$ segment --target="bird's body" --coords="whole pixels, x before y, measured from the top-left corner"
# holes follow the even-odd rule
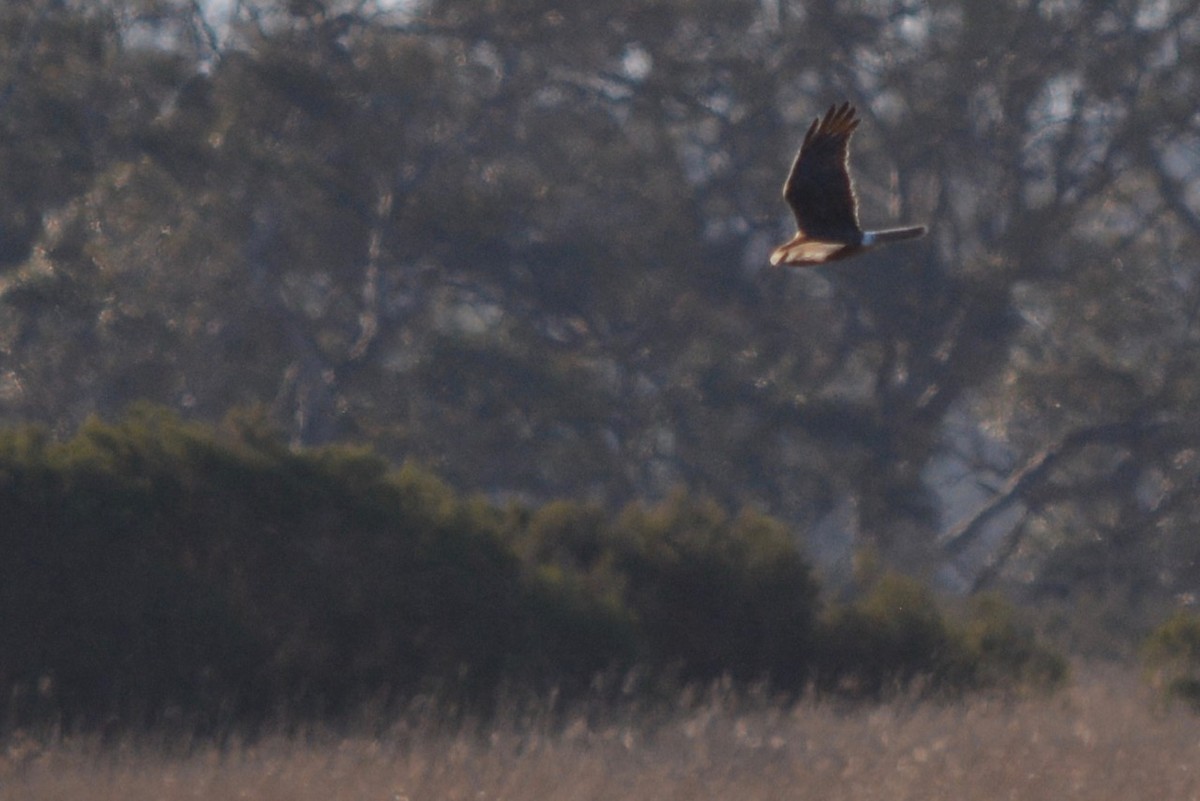
[[[887,243],[921,237],[926,231],[925,226],[912,226],[864,232],[858,222],[856,198],[848,169],[848,140],[859,123],[848,101],[839,107],[831,107],[823,118],[816,119],[809,129],[794,161],[783,191],[783,196],[795,215],[798,231],[793,238],[773,251],[770,258],[771,265],[810,266],[846,258]]]

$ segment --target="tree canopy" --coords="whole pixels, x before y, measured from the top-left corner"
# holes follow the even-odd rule
[[[615,506],[684,486],[731,508],[751,506],[782,518],[800,534],[828,530],[907,569],[924,569],[971,589],[1000,581],[1058,595],[1078,589],[1192,599],[1200,588],[1199,506],[1193,488],[1200,471],[1198,304],[1200,4],[1187,0],[1095,4],[1030,0],[853,3],[787,0],[672,0],[592,4],[560,0],[426,0],[417,3],[139,0],[17,0],[0,12],[0,416],[69,434],[93,411],[112,418],[136,400],[154,400],[194,419],[216,421],[233,408],[265,403],[296,445],[368,441],[389,459],[417,458],[461,488],[521,499],[584,498]],[[765,256],[792,225],[778,189],[809,119],[844,98],[864,116],[853,146],[864,218],[930,222],[926,240],[816,272],[768,270]],[[808,538],[818,562],[838,552]]]

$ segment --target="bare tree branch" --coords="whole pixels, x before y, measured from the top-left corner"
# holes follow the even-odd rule
[[[959,555],[976,540],[990,522],[1017,502],[1028,498],[1033,490],[1043,484],[1058,465],[1087,446],[1099,444],[1131,444],[1140,437],[1170,431],[1180,436],[1190,433],[1174,421],[1134,419],[1081,428],[1069,433],[1052,445],[1036,453],[1010,475],[995,495],[972,514],[940,538],[939,545],[948,559]],[[1024,533],[1023,526],[1017,525],[1007,534],[974,580],[973,591],[977,591],[996,575],[1019,545]]]

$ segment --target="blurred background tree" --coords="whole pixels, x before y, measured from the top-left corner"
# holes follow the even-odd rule
[[[0,9],[0,415],[70,432],[93,410],[109,416],[144,398],[210,421],[243,404],[267,403],[298,445],[352,439],[431,465],[457,487],[530,500],[569,495],[613,506],[685,486],[732,509],[748,505],[789,521],[829,577],[850,580],[850,553],[865,545],[902,570],[924,572],[964,591],[1000,583],[1044,599],[1084,591],[1128,602],[1194,597],[1200,589],[1197,399],[1200,201],[1200,122],[1194,99],[1200,68],[1200,4],[1183,0],[1081,4],[1033,0],[841,3],[780,0],[673,0],[590,4],[561,0],[429,0],[417,3],[143,0],[92,3],[20,0]],[[809,120],[844,98],[865,118],[854,145],[864,219],[930,221],[927,239],[822,270],[770,271],[765,256],[792,225],[778,189]]]

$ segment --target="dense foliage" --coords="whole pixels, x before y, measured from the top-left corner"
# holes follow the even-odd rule
[[[1179,699],[1200,713],[1200,614],[1179,612],[1157,627],[1146,640],[1143,647],[1143,657],[1152,682],[1168,700]]]
[[[57,443],[36,427],[0,431],[1,562],[0,677],[9,723],[52,718],[69,725],[137,725],[167,718],[207,726],[285,716],[334,715],[426,695],[479,710],[500,695],[649,692],[727,677],[742,685],[765,680],[780,691],[800,691],[819,676],[829,688],[857,694],[903,688],[919,677],[944,690],[1026,682],[1022,671],[1047,655],[1026,631],[995,653],[976,645],[971,625],[955,623],[918,589],[890,590],[849,610],[823,611],[812,574],[782,524],[750,511],[729,518],[712,503],[678,494],[657,506],[634,505],[615,518],[592,507],[559,501],[539,508],[500,507],[455,493],[429,473],[410,465],[396,470],[370,451],[342,446],[293,451],[255,414],[234,415],[214,430],[182,422],[164,410],[144,408],[114,424],[89,420],[70,440]],[[1004,628],[976,615],[975,624],[1004,637]]]
[[[926,571],[967,590],[994,583],[1070,602],[1079,590],[1128,609],[1196,593],[1200,579],[1197,400],[1200,209],[1195,87],[1200,81],[1200,11],[1192,1],[1080,3],[1034,0],[838,3],[785,0],[673,0],[595,4],[566,0],[423,0],[418,3],[146,0],[14,0],[0,11],[0,416],[71,433],[93,411],[110,417],[145,398],[213,423],[237,405],[264,404],[293,443],[369,442],[390,459],[420,458],[458,488],[538,501],[567,496],[618,506],[685,486],[730,508],[757,507],[810,532],[813,557],[829,569],[856,546],[871,545],[893,566]],[[764,271],[765,256],[791,225],[778,185],[807,122],[830,102],[851,99],[865,117],[854,143],[864,219],[930,221],[928,239],[822,271]]]

